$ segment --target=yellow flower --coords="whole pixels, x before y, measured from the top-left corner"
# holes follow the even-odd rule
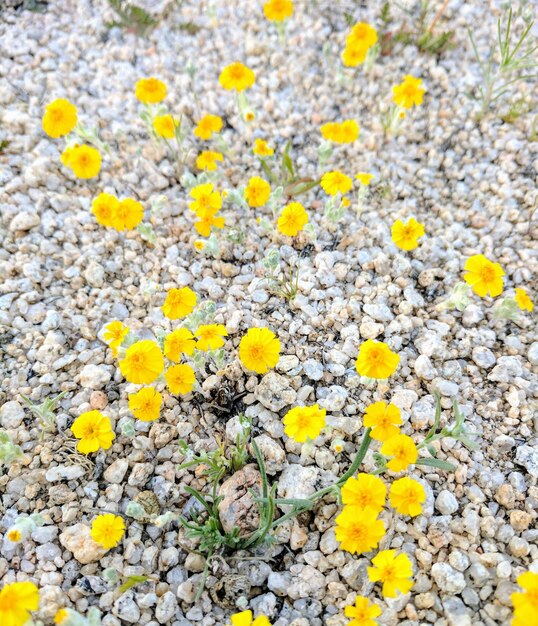
[[[385,441],[381,448],[381,454],[388,457],[392,457],[387,466],[392,472],[399,472],[408,468],[408,466],[415,463],[418,457],[417,447],[411,437],[403,434],[398,434]]]
[[[93,178],[99,174],[102,160],[99,152],[96,148],[86,145],[74,146],[69,154],[68,166],[69,165],[76,177],[83,179]]]
[[[221,153],[214,151],[208,150],[200,153],[196,161],[196,165],[198,169],[208,171],[213,171],[217,169],[216,161],[223,161],[223,156]]]
[[[516,592],[511,595],[511,599],[514,606],[514,617],[516,618],[518,626],[530,626],[537,623],[538,613],[538,574],[533,572],[528,571],[518,576],[517,583],[523,588],[524,592]],[[516,620],[511,625],[515,626]]]
[[[410,218],[405,225],[401,220],[396,220],[393,225],[391,232],[393,241],[399,249],[409,251],[415,249],[418,245],[418,238],[422,237],[425,233],[424,226],[413,218]]]
[[[525,310],[532,312],[534,305],[532,301],[527,293],[525,289],[519,288],[515,288],[515,295],[514,299],[520,309]]]
[[[60,160],[62,164],[66,167],[70,167],[70,161],[73,150],[75,148],[79,146],[79,144],[75,144],[71,146],[68,146],[65,148],[60,156]]]
[[[77,107],[65,99],[57,99],[46,106],[45,113],[42,120],[42,126],[45,133],[52,138],[56,138],[67,135],[75,128],[77,121]]]
[[[191,357],[196,346],[196,342],[192,333],[186,328],[179,328],[166,336],[164,342],[164,353],[167,358],[175,362],[179,362],[183,353]]]
[[[393,95],[393,102],[397,105],[409,110],[414,105],[418,106],[418,105],[422,104],[425,91],[425,89],[421,87],[422,80],[409,75],[405,75],[402,83],[393,87],[392,89]]]
[[[98,223],[103,226],[110,227],[114,224],[116,213],[119,203],[118,199],[113,195],[106,193],[101,193],[92,201],[92,212],[95,216]]]
[[[194,135],[202,140],[206,140],[210,139],[213,133],[218,133],[222,129],[223,123],[221,117],[211,114],[207,114],[200,119],[197,124],[194,130]]]
[[[201,240],[195,240],[193,246],[194,244],[194,248],[199,252],[203,250],[205,246],[205,243]]]
[[[385,526],[382,520],[377,519],[377,511],[370,509],[361,509],[355,506],[345,506],[342,512],[336,519],[335,537],[340,543],[340,549],[353,553],[358,553],[369,552],[377,547],[381,539],[385,534]]]
[[[369,339],[360,346],[359,352],[356,363],[356,369],[359,375],[379,379],[385,379],[392,375],[395,371],[398,365],[400,359],[399,355],[391,351],[385,343],[372,340]]]
[[[222,198],[218,191],[214,191],[213,183],[207,183],[194,186],[190,192],[190,196],[195,200],[189,204],[190,209],[198,215],[201,212],[209,210],[219,210],[222,206]]]
[[[360,183],[361,184],[365,186],[369,186],[374,176],[373,174],[362,172],[358,172],[355,177]]]
[[[337,143],[350,143],[354,141],[358,138],[360,130],[359,125],[355,120],[346,120],[340,123],[332,122],[324,124],[321,128],[321,132],[324,139]]]
[[[363,422],[364,426],[372,428],[371,437],[378,441],[384,441],[400,433],[398,425],[402,424],[402,421],[399,408],[392,404],[387,405],[385,402],[379,401],[367,407],[365,413]]]
[[[115,435],[112,430],[110,420],[99,411],[93,410],[82,414],[74,421],[71,427],[71,431],[76,438],[80,440],[77,446],[77,450],[83,454],[87,454],[98,451],[101,448],[106,450],[110,448]]]
[[[112,350],[115,357],[117,353],[117,349],[123,342],[123,341],[129,332],[129,328],[119,321],[116,320],[109,323],[105,328],[103,336],[104,339]]]
[[[250,328],[240,341],[239,348],[239,357],[244,367],[259,374],[264,374],[270,369],[275,367],[279,359],[281,346],[280,342],[274,333],[267,328]]]
[[[357,596],[354,606],[346,606],[344,612],[345,616],[353,619],[348,622],[347,626],[376,626],[375,618],[381,615],[381,609],[376,603],[370,603],[368,599],[361,596]]]
[[[20,542],[22,538],[22,534],[20,530],[16,528],[9,530],[6,535],[7,539],[12,542],[16,543]]]
[[[377,43],[378,37],[376,30],[369,23],[359,22],[354,25],[346,39],[346,44],[352,44],[357,46],[361,46],[367,50]]]
[[[157,393],[153,387],[145,387],[133,394],[129,394],[128,400],[129,408],[135,417],[141,421],[148,422],[156,420],[159,416],[162,403],[162,394],[158,392]]]
[[[347,197],[343,197],[341,200],[341,204],[343,207],[347,207],[350,206],[351,202],[349,198]]]
[[[292,202],[284,208],[277,222],[278,230],[284,235],[295,237],[304,227],[308,221],[308,215],[303,205],[297,202]]]
[[[364,63],[369,50],[359,43],[351,41],[346,44],[346,45],[342,54],[342,58],[343,64],[347,67],[355,67],[360,64]]]
[[[54,617],[54,622],[57,626],[61,626],[69,617],[69,610],[64,608],[60,608],[56,613]]]
[[[478,254],[467,259],[464,268],[467,272],[464,276],[465,282],[469,284],[474,292],[480,297],[484,297],[489,293],[490,297],[495,297],[501,294],[503,289],[503,280],[504,272],[499,264],[489,261],[483,254]]]
[[[169,139],[173,139],[176,134],[176,129],[179,121],[169,114],[164,115],[155,117],[152,122],[153,128],[157,135],[164,138]]]
[[[302,443],[309,439],[313,440],[317,438],[324,427],[326,423],[326,409],[320,409],[318,404],[308,407],[296,407],[289,410],[283,419],[283,423],[285,427],[284,431],[287,436],[292,438],[297,442]]]
[[[424,488],[419,482],[408,477],[404,477],[395,481],[391,485],[389,497],[391,505],[399,513],[403,515],[409,515],[413,517],[419,515],[422,511],[422,505],[426,499],[426,493]]]
[[[253,618],[253,614],[251,610],[248,610],[235,614],[231,616],[231,626],[271,626],[269,619],[265,616],[260,616],[254,619]]]
[[[124,359],[119,362],[120,371],[127,380],[129,382],[136,384],[148,384],[157,379],[164,369],[164,361],[163,356],[159,347],[154,341],[148,340],[142,340],[135,343],[128,348]]]
[[[197,300],[197,296],[195,292],[188,287],[183,287],[181,288],[173,288],[168,291],[162,309],[163,313],[168,319],[175,320],[188,316],[195,308]]]
[[[136,83],[135,90],[135,95],[138,100],[145,104],[153,104],[161,102],[167,96],[167,88],[165,84],[156,78],[151,77],[149,78],[141,79]]]
[[[112,514],[100,514],[93,520],[90,533],[93,540],[105,549],[110,549],[118,545],[124,535],[125,529],[125,524],[122,517]]]
[[[208,350],[214,350],[223,346],[225,342],[224,337],[228,336],[226,329],[222,324],[212,324],[208,325],[201,325],[193,335],[198,338],[196,348],[203,351]]]
[[[257,176],[251,177],[244,192],[244,196],[250,207],[260,207],[264,205],[269,198],[271,191],[269,183],[263,179]]]
[[[169,367],[166,371],[164,376],[168,387],[171,393],[176,394],[188,394],[192,389],[196,381],[194,370],[189,364],[179,364]]]
[[[131,198],[127,198],[120,201],[114,214],[112,226],[119,231],[130,230],[136,228],[141,222],[143,218],[144,209],[141,203]]]
[[[245,112],[244,116],[244,120],[247,122],[253,122],[255,119],[255,115],[254,111],[250,110],[249,110]]]
[[[30,612],[37,611],[39,606],[39,592],[37,587],[34,583],[25,581],[6,584],[0,591],[0,623],[3,626],[23,626],[30,618]]]
[[[342,487],[341,493],[342,501],[344,505],[354,506],[361,510],[369,508],[378,513],[382,510],[385,505],[386,495],[387,490],[385,484],[379,477],[364,473],[359,473],[356,478],[350,477]]]
[[[382,583],[382,590],[383,596],[392,598],[397,596],[397,592],[406,593],[413,587],[412,574],[412,565],[408,556],[404,553],[397,554],[396,550],[385,550],[379,552],[372,560],[373,567],[368,567],[368,576],[371,582],[378,582]]]
[[[207,237],[210,235],[212,227],[222,229],[225,223],[225,218],[221,217],[216,217],[218,210],[214,209],[208,209],[206,210],[202,210],[198,212],[199,221],[195,222],[195,230],[202,236]]]
[[[219,81],[222,87],[228,90],[234,89],[238,92],[242,92],[253,85],[255,81],[255,75],[253,71],[241,63],[239,62],[234,62],[223,69],[219,77]]]
[[[333,196],[338,193],[345,194],[352,188],[353,184],[351,178],[339,171],[332,171],[324,174],[320,182],[321,186],[326,193]]]
[[[264,15],[268,20],[281,22],[292,16],[293,12],[293,4],[292,0],[268,0],[263,7]]]
[[[265,157],[274,155],[274,149],[270,148],[266,141],[258,138],[255,141],[253,149],[253,153],[258,156]]]

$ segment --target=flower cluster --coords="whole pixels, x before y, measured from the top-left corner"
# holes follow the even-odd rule
[[[342,60],[345,66],[350,67],[354,67],[365,62],[368,52],[378,42],[378,36],[376,30],[369,24],[362,22],[355,24],[346,38],[346,43],[345,48],[342,54]]]

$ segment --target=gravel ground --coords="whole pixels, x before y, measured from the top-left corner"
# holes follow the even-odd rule
[[[154,491],[162,510],[180,511],[187,498],[183,487],[204,485],[192,471],[179,470],[178,437],[200,450],[214,446],[214,435],[232,434],[238,423],[209,407],[225,379],[237,393],[271,464],[272,478],[288,497],[324,486],[346,469],[359,440],[362,413],[376,393],[362,384],[353,368],[358,346],[366,337],[382,339],[401,355],[400,367],[389,382],[391,400],[402,409],[406,434],[425,433],[432,421],[435,388],[442,394],[443,420],[450,421],[452,400],[456,398],[481,446],[473,453],[450,438],[443,441],[438,456],[458,465],[455,473],[415,470],[429,493],[423,515],[413,520],[394,517],[387,547],[403,549],[413,560],[415,584],[410,594],[383,602],[382,624],[457,626],[508,625],[516,577],[530,568],[538,571],[537,318],[525,313],[515,322],[493,320],[491,302],[474,297],[464,313],[439,310],[471,255],[481,253],[504,267],[506,294],[519,285],[537,297],[538,227],[531,214],[537,203],[538,143],[530,141],[532,116],[524,115],[510,125],[491,115],[476,123],[476,104],[469,96],[479,80],[465,30],[471,25],[481,51],[495,31],[497,4],[451,0],[444,19],[455,32],[456,47],[437,58],[408,45],[377,61],[369,75],[359,68],[343,80],[321,51],[326,41],[339,53],[348,29],[343,13],[348,9],[356,20],[373,21],[381,3],[363,11],[354,3],[298,2],[283,48],[274,27],[261,18],[260,2],[185,2],[144,39],[105,24],[112,16],[107,2],[53,0],[44,13],[5,9],[0,22],[0,138],[11,142],[0,157],[0,397],[2,426],[26,455],[0,475],[0,576],[3,583],[31,579],[42,591],[39,618],[49,625],[59,607],[100,608],[104,625],[225,624],[231,611],[246,608],[268,615],[274,625],[344,625],[343,609],[361,592],[374,597],[364,572],[368,560],[339,550],[333,530],[337,506],[329,499],[282,530],[271,548],[213,564],[201,600],[193,600],[205,561],[179,544],[177,525],[162,528],[131,521],[122,544],[102,557],[84,534],[97,510],[120,511],[142,490]],[[223,165],[229,187],[238,187],[261,171],[250,150],[254,137],[264,137],[281,150],[289,138],[301,174],[316,177],[320,123],[354,117],[361,125],[360,141],[337,149],[329,165],[352,175],[358,170],[374,172],[378,183],[359,222],[350,210],[333,235],[322,223],[320,188],[302,197],[318,235],[314,243],[303,248],[298,296],[289,305],[265,288],[262,261],[269,246],[278,246],[284,259],[295,253],[280,237],[272,240],[254,220],[264,211],[238,212],[248,237],[216,259],[196,252],[187,195],[175,178],[172,160],[148,140],[133,92],[137,79],[155,74],[169,85],[169,108],[191,120],[197,114],[185,66],[191,60],[197,68],[195,88],[204,110],[224,116],[224,137],[233,154]],[[208,375],[196,400],[167,396],[160,420],[152,424],[138,423],[135,437],[118,435],[111,449],[93,456],[90,464],[67,448],[69,426],[79,413],[99,407],[116,423],[128,413],[126,384],[109,349],[97,337],[104,324],[116,318],[134,328],[172,328],[161,312],[162,294],[147,287],[154,282],[164,289],[186,285],[217,304],[216,320],[229,330],[227,376]],[[97,179],[75,180],[59,163],[60,143],[42,134],[43,104],[59,96],[72,100],[86,124],[96,126],[113,151]],[[146,207],[161,194],[167,199],[153,222],[158,241],[151,247],[134,231],[126,235],[98,226],[89,210],[92,198],[102,190],[137,197]],[[328,408],[332,430],[346,440],[345,452],[337,456],[323,438],[306,454],[283,434],[281,418],[291,404],[317,402]],[[422,77],[428,94],[399,137],[383,141],[377,110],[379,103],[407,73]],[[237,363],[237,344],[247,328],[264,322],[279,333],[283,355],[275,372],[263,377],[246,374]],[[255,71],[258,80],[247,95],[258,116],[251,132],[244,131],[231,96],[217,85],[221,68],[239,58]],[[66,390],[58,409],[58,435],[41,435],[20,394],[38,402]],[[400,252],[389,240],[392,221],[412,214],[425,225],[426,235],[413,253]],[[18,515],[36,511],[48,521],[16,547],[2,535]],[[101,578],[103,569],[114,567],[123,576],[148,574],[154,578],[121,595]],[[514,98],[531,93],[531,85],[516,83]],[[191,35],[179,26],[190,19],[201,28]],[[236,592],[246,576],[251,590]]]

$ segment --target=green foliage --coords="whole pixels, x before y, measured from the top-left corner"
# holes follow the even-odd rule
[[[504,20],[500,17],[497,23],[497,38],[485,60],[479,54],[471,29],[467,32],[482,75],[478,90],[481,107],[477,117],[481,120],[496,101],[504,95],[511,92],[515,83],[527,80],[536,80],[537,75],[529,73],[538,68],[538,45],[528,42],[533,35],[531,30],[535,22],[531,16],[527,17],[523,16],[525,26],[519,37],[513,37],[513,12],[511,6]],[[501,58],[497,63],[496,58]]]
[[[290,302],[295,298],[298,292],[298,284],[300,273],[300,257],[297,256],[297,260],[296,264],[289,260],[287,270],[281,270],[281,257],[279,251],[273,248],[266,255],[262,262],[265,269],[265,275],[270,291],[276,295]]]
[[[142,8],[125,0],[108,0],[109,4],[116,14],[118,19],[106,23],[107,28],[119,27],[134,32],[139,36],[146,36],[152,29],[158,25],[159,20],[154,18]]]
[[[17,445],[12,443],[11,440],[6,432],[0,429],[0,465],[9,465],[15,460],[23,455],[22,449]]]
[[[40,404],[34,404],[29,398],[22,394],[20,394],[23,400],[32,414],[35,416],[38,427],[41,429],[40,438],[42,439],[46,433],[53,433],[57,430],[56,416],[54,412],[59,401],[68,393],[65,391],[52,398],[47,398]]]
[[[7,148],[10,144],[11,143],[10,140],[1,140],[0,143],[0,154],[3,154]]]
[[[124,583],[120,586],[119,590],[122,594],[139,584],[146,582],[150,578],[145,575],[132,575],[127,577]]]

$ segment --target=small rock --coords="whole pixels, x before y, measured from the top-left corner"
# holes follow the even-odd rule
[[[538,478],[538,448],[526,445],[522,445],[517,448],[515,459],[515,463],[526,468],[529,474],[535,478]]]
[[[230,532],[238,527],[240,536],[246,536],[258,528],[260,520],[258,507],[253,498],[251,490],[260,494],[262,489],[262,478],[255,464],[249,464],[224,481],[220,486],[219,494],[222,498],[218,506],[220,521],[225,532]]]
[[[122,483],[129,466],[128,460],[123,458],[118,458],[104,471],[103,476],[106,481],[113,484],[118,484]]]
[[[24,408],[16,401],[9,401],[2,405],[0,409],[0,420],[3,427],[7,429],[15,429],[20,426],[24,418]]]
[[[272,371],[264,376],[254,391],[255,398],[266,408],[276,413],[286,406],[291,405],[295,400],[297,395],[295,390],[289,384],[288,379]]]
[[[72,465],[68,466],[64,465],[58,465],[47,470],[45,477],[48,482],[55,482],[63,480],[73,480],[82,477],[85,473],[84,467],[77,465]]]
[[[254,439],[264,460],[266,470],[269,475],[274,475],[282,470],[286,461],[286,456],[285,452],[278,442],[271,437],[263,433]]]
[[[21,231],[27,231],[39,225],[41,220],[38,214],[33,212],[25,211],[21,211],[12,219],[9,226],[9,230],[12,232]]]
[[[87,364],[82,370],[80,376],[80,383],[82,387],[97,390],[105,386],[111,379],[111,372],[105,367],[92,364]]]
[[[175,615],[178,608],[177,600],[175,596],[171,591],[168,591],[159,598],[155,611],[155,617],[160,624],[165,624],[170,623]]]
[[[103,548],[92,539],[90,535],[90,528],[82,523],[69,527],[60,534],[59,539],[61,544],[68,550],[72,552],[75,559],[84,565],[101,559],[106,554],[107,550]]]
[[[128,592],[121,595],[114,603],[113,612],[116,615],[122,620],[129,623],[139,623],[140,617],[140,610],[133,598],[133,594]]]
[[[443,515],[450,515],[454,513],[458,510],[458,502],[455,496],[450,491],[446,490],[442,490],[438,495],[435,501],[435,508]]]
[[[431,569],[431,573],[437,586],[441,592],[452,594],[458,594],[467,586],[463,574],[453,569],[448,563],[442,562],[436,562]]]

